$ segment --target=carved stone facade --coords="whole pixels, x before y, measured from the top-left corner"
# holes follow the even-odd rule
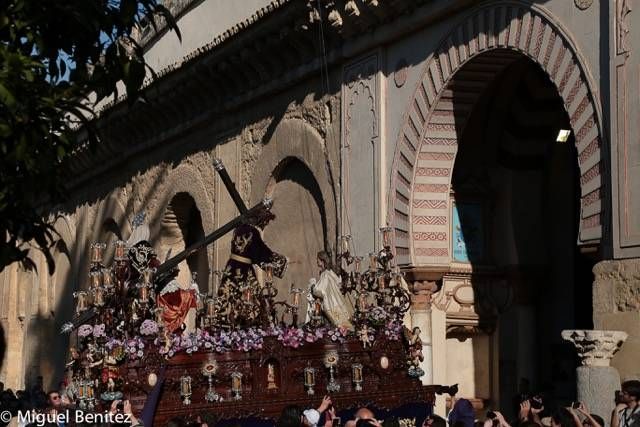
[[[342,211],[342,226],[343,234],[353,235],[355,248],[360,253],[368,253],[376,249],[377,229],[380,224],[380,197],[381,191],[379,183],[381,152],[379,135],[380,121],[380,58],[377,52],[362,58],[358,59],[346,65],[343,72],[342,103],[343,116],[342,121],[342,187],[344,203]],[[364,159],[370,164],[370,168],[358,167]]]

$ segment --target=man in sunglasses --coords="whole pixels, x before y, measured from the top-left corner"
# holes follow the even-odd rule
[[[62,397],[58,391],[49,391],[47,395],[47,402],[48,406],[52,408],[57,408],[55,409],[62,407],[63,403],[62,401]]]
[[[640,427],[640,381],[636,380],[630,380],[622,383],[621,391],[619,395],[616,395],[616,407],[612,413],[611,423],[611,427]]]

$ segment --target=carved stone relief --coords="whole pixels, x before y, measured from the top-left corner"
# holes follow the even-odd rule
[[[249,127],[245,128],[242,132],[240,160],[240,177],[239,192],[246,201],[251,193],[251,182],[256,165],[262,151],[267,128],[271,122],[271,119],[265,119]]]
[[[377,136],[378,128],[377,100],[378,100],[376,71],[378,70],[378,54],[373,54],[346,68],[344,74],[344,80],[346,87],[343,88],[344,105],[346,110],[345,131],[345,145],[349,147],[350,143],[351,130],[354,113],[359,109],[363,108],[361,98],[365,97],[364,108],[368,108],[371,118],[370,122],[366,123],[366,127],[371,126],[371,137]]]
[[[326,138],[330,128],[335,119],[334,114],[339,111],[339,104],[340,98],[336,95],[326,95],[316,101],[305,101],[300,104],[294,104],[290,105],[283,119],[299,119],[304,121],[310,125],[324,138]]]
[[[351,234],[354,239],[354,248],[360,255],[375,250],[379,212],[377,199],[380,190],[375,183],[380,161],[380,148],[378,142],[379,120],[379,107],[380,103],[378,85],[379,56],[376,52],[346,66],[343,73],[342,100],[342,136],[343,190],[344,204],[343,215],[344,234]]]
[[[628,38],[630,30],[630,24],[629,15],[632,10],[631,0],[618,0],[616,4],[616,30],[617,34],[616,39],[616,52],[618,55],[625,54],[629,55],[631,51]]]
[[[588,9],[592,4],[593,2],[593,0],[575,0],[575,4],[579,9],[584,10]]]
[[[640,310],[640,260],[636,259],[631,259],[627,260],[609,260],[599,262],[593,269],[595,281],[593,287],[593,298],[594,312],[598,313],[627,312],[635,312]]]
[[[574,344],[577,350],[582,365],[587,366],[609,366],[612,357],[617,352],[628,337],[627,332],[617,331],[589,330],[564,330],[561,335],[563,339]]]

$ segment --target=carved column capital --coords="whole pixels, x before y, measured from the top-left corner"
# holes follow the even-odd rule
[[[571,342],[575,345],[583,366],[610,366],[611,359],[628,337],[628,333],[621,331],[589,330],[565,330],[560,334],[564,340]]]
[[[440,288],[436,282],[437,281],[414,281],[409,283],[409,289],[411,293],[411,303],[413,310],[429,310],[431,307],[431,301],[433,293],[437,292]]]

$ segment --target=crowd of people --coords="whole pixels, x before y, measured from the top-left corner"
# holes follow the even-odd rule
[[[454,404],[446,419],[433,414],[427,415],[421,427],[460,427],[607,427],[603,417],[610,414],[592,414],[583,402],[574,402],[568,406],[557,405],[539,396],[525,396],[520,400],[516,419],[509,421],[499,410],[488,411],[483,419],[478,419],[476,410],[468,399],[453,399]],[[348,419],[341,419],[330,396],[325,396],[316,408],[302,408],[296,405],[290,405],[284,408],[276,423],[276,427],[393,427],[401,426],[401,420],[394,417],[387,417],[382,421],[373,409],[365,407],[360,408]],[[58,413],[77,410],[64,392],[53,391],[45,392],[42,386],[42,380],[40,376],[33,387],[15,392],[4,389],[4,385],[0,382],[0,411],[8,411],[15,417],[20,413],[37,413],[50,415],[45,425],[49,426],[66,427],[65,423],[52,421]],[[610,415],[609,427],[640,427],[640,381],[631,380],[623,383],[620,392],[610,398],[615,401],[615,408]],[[198,414],[190,414],[185,417],[176,417],[167,422],[165,427],[215,427],[218,420],[213,412]],[[111,403],[109,414],[127,414],[127,423],[111,423],[106,425],[121,425],[127,427],[144,427],[143,423],[133,412],[130,402],[116,400]],[[23,423],[21,427],[30,425]]]
[[[546,402],[542,396],[524,396],[519,401],[516,420],[508,421],[499,410],[488,411],[484,420],[478,419],[477,412],[470,401],[466,399],[455,399],[447,420],[434,414],[428,415],[422,424],[423,427],[465,427],[607,427],[602,415],[591,413],[583,402],[573,402],[568,407],[558,405],[551,401]],[[342,420],[336,417],[336,410],[333,406],[330,397],[326,396],[318,408],[302,410],[299,406],[286,406],[275,427],[334,427],[338,425],[348,427],[394,427],[400,425],[400,420],[395,418],[379,419],[373,410],[365,407],[358,409],[350,420]],[[623,383],[620,392],[610,397],[616,406],[611,415],[609,427],[640,427],[640,381],[630,380]]]

